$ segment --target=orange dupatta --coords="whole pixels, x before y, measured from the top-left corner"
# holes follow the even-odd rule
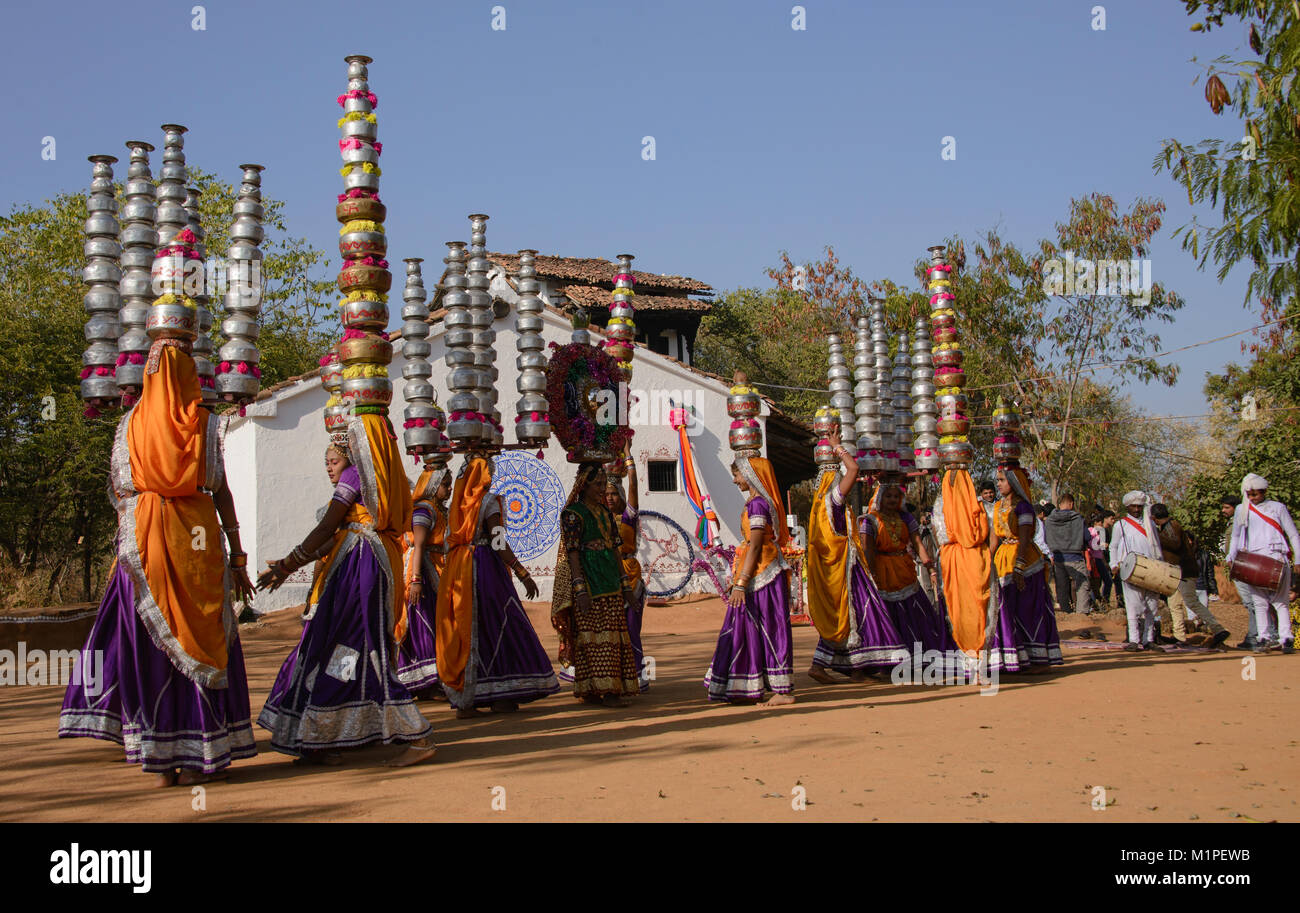
[[[738,457],[737,462],[742,474],[750,484],[750,498],[761,497],[766,499],[773,512],[773,535],[766,537],[753,573],[755,578],[773,561],[781,558],[780,548],[786,545],[790,539],[783,503],[770,459],[759,457]],[[733,566],[733,579],[744,565],[745,558],[749,545],[749,514],[747,508],[742,510],[741,523],[743,538],[736,551]]]
[[[411,526],[412,501],[409,483],[402,465],[402,454],[394,432],[386,415],[364,414],[349,421],[349,448],[361,480],[361,499],[366,517],[360,522],[371,523],[385,550],[391,573],[387,576],[392,584],[391,598],[395,640],[402,641],[406,627],[405,596],[401,537]]]
[[[123,538],[123,557],[136,585],[136,608],[155,643],[184,675],[206,687],[225,687],[229,644],[232,630],[226,598],[226,565],[219,520],[212,497],[202,488],[221,484],[221,478],[208,479],[209,465],[219,467],[219,455],[209,451],[220,444],[209,437],[217,420],[201,407],[201,394],[193,357],[173,346],[158,346],[156,373],[146,373],[141,398],[125,421],[133,505],[124,502],[124,518],[130,526]]]
[[[825,640],[836,643],[845,643],[852,633],[853,611],[851,582],[852,560],[866,567],[855,523],[846,515],[847,534],[841,535],[834,529],[828,501],[839,479],[835,472],[824,472],[815,495],[808,528],[808,557],[806,561],[808,589],[808,610],[818,632]],[[850,548],[850,536],[855,547]]]
[[[945,598],[954,638],[959,648],[966,652],[977,652],[984,647],[990,589],[991,561],[988,542],[989,534],[988,517],[977,495],[969,473],[951,469],[945,473],[942,484],[943,514],[949,540],[939,549]]]
[[[449,552],[440,582],[436,606],[436,651],[440,679],[449,688],[459,693],[464,690],[466,669],[471,651],[474,575],[473,553],[478,529],[480,508],[491,484],[490,465],[484,457],[476,456],[471,459],[462,475],[456,481],[450,504],[448,527]]]

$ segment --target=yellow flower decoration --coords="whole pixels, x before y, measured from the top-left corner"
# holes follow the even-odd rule
[[[743,395],[745,394],[758,393],[754,387],[746,385],[737,385],[730,388],[730,395]]]
[[[326,408],[330,408],[335,407],[341,404],[341,399],[337,394],[333,394],[327,399]]]
[[[372,113],[350,112],[338,121],[338,128],[341,130],[348,121],[365,120],[372,124],[376,124],[377,120],[376,115]]]
[[[349,293],[346,297],[339,301],[340,306],[357,301],[368,301],[382,303],[387,303],[388,299],[388,295],[368,290],[357,290]]]
[[[940,286],[946,286],[951,285],[951,280],[946,278],[931,280],[928,285],[928,288],[932,290]]]
[[[351,232],[362,231],[370,231],[374,232],[385,233],[384,225],[370,220],[351,220],[344,224],[338,233],[341,235]]]
[[[382,170],[376,165],[369,162],[361,163],[362,170],[367,173],[372,173],[378,176],[382,176]],[[357,163],[349,163],[340,170],[340,174],[345,177],[347,176],[357,167]]]
[[[630,288],[617,288],[613,290],[613,294],[617,296],[634,296],[635,294],[634,290]]]
[[[164,305],[179,304],[190,309],[197,309],[197,303],[194,299],[188,298],[181,298],[172,293],[168,293],[155,300],[154,305]]]
[[[388,377],[388,371],[386,366],[373,364],[360,364],[346,367],[343,372],[343,379],[351,379],[375,377]]]

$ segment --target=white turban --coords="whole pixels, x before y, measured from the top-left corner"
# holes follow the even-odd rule
[[[1122,499],[1122,503],[1124,507],[1136,505],[1144,505],[1146,502],[1146,495],[1141,490],[1133,490],[1125,494]]]
[[[1267,490],[1268,484],[1266,480],[1257,474],[1251,473],[1244,477],[1241,484],[1241,489],[1243,500],[1245,500],[1247,492],[1253,490]]]

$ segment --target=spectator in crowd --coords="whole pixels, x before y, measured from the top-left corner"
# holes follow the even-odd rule
[[[1157,528],[1164,561],[1177,566],[1180,571],[1179,589],[1166,600],[1171,613],[1173,638],[1180,643],[1186,642],[1186,627],[1184,615],[1194,611],[1202,617],[1212,634],[1210,646],[1217,647],[1229,638],[1229,633],[1215,618],[1206,605],[1201,602],[1196,591],[1200,567],[1194,541],[1170,514],[1166,504],[1158,503],[1151,508],[1152,518]]]
[[[1058,610],[1063,613],[1076,612],[1084,615],[1091,609],[1086,561],[1084,554],[1087,543],[1086,527],[1083,516],[1074,510],[1074,496],[1067,493],[1061,496],[1057,509],[1050,512],[1044,520],[1044,535],[1053,563]]]
[[[1247,614],[1247,635],[1234,647],[1244,650],[1253,650],[1259,639],[1252,603],[1244,583],[1232,579],[1233,585]],[[1224,496],[1221,503],[1221,515],[1230,521],[1220,550],[1226,555],[1230,548],[1233,525],[1232,523],[1236,510],[1243,501],[1237,494]]]
[[[995,483],[992,480],[986,479],[980,482],[978,489],[978,497],[989,519],[990,525],[992,522],[993,509],[998,497]]]
[[[1092,588],[1094,603],[1109,604],[1113,580],[1110,574],[1107,550],[1107,531],[1104,524],[1104,514],[1100,512],[1093,515],[1088,532],[1088,556],[1090,564],[1090,581]]]
[[[1110,509],[1103,511],[1102,526],[1106,544],[1105,555],[1108,575],[1112,581],[1116,604],[1121,609],[1125,608],[1123,589],[1113,570],[1114,565],[1111,559],[1110,541],[1113,534],[1113,528],[1118,519],[1116,514]]]

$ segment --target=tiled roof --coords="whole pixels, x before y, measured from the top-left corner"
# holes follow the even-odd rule
[[[668,310],[709,311],[713,306],[713,301],[696,299],[683,296],[659,296],[644,294],[635,294],[630,300],[636,311],[649,310]],[[587,285],[569,285],[561,287],[561,291],[574,302],[586,308],[596,308],[607,309],[611,301],[611,290]]]
[[[534,259],[537,276],[612,288],[617,263],[599,258],[582,258],[539,255]],[[634,288],[638,293],[643,289],[673,290],[706,294],[711,294],[713,290],[707,283],[688,277],[655,274],[634,270]],[[518,271],[518,254],[489,253],[487,258],[512,276]]]

